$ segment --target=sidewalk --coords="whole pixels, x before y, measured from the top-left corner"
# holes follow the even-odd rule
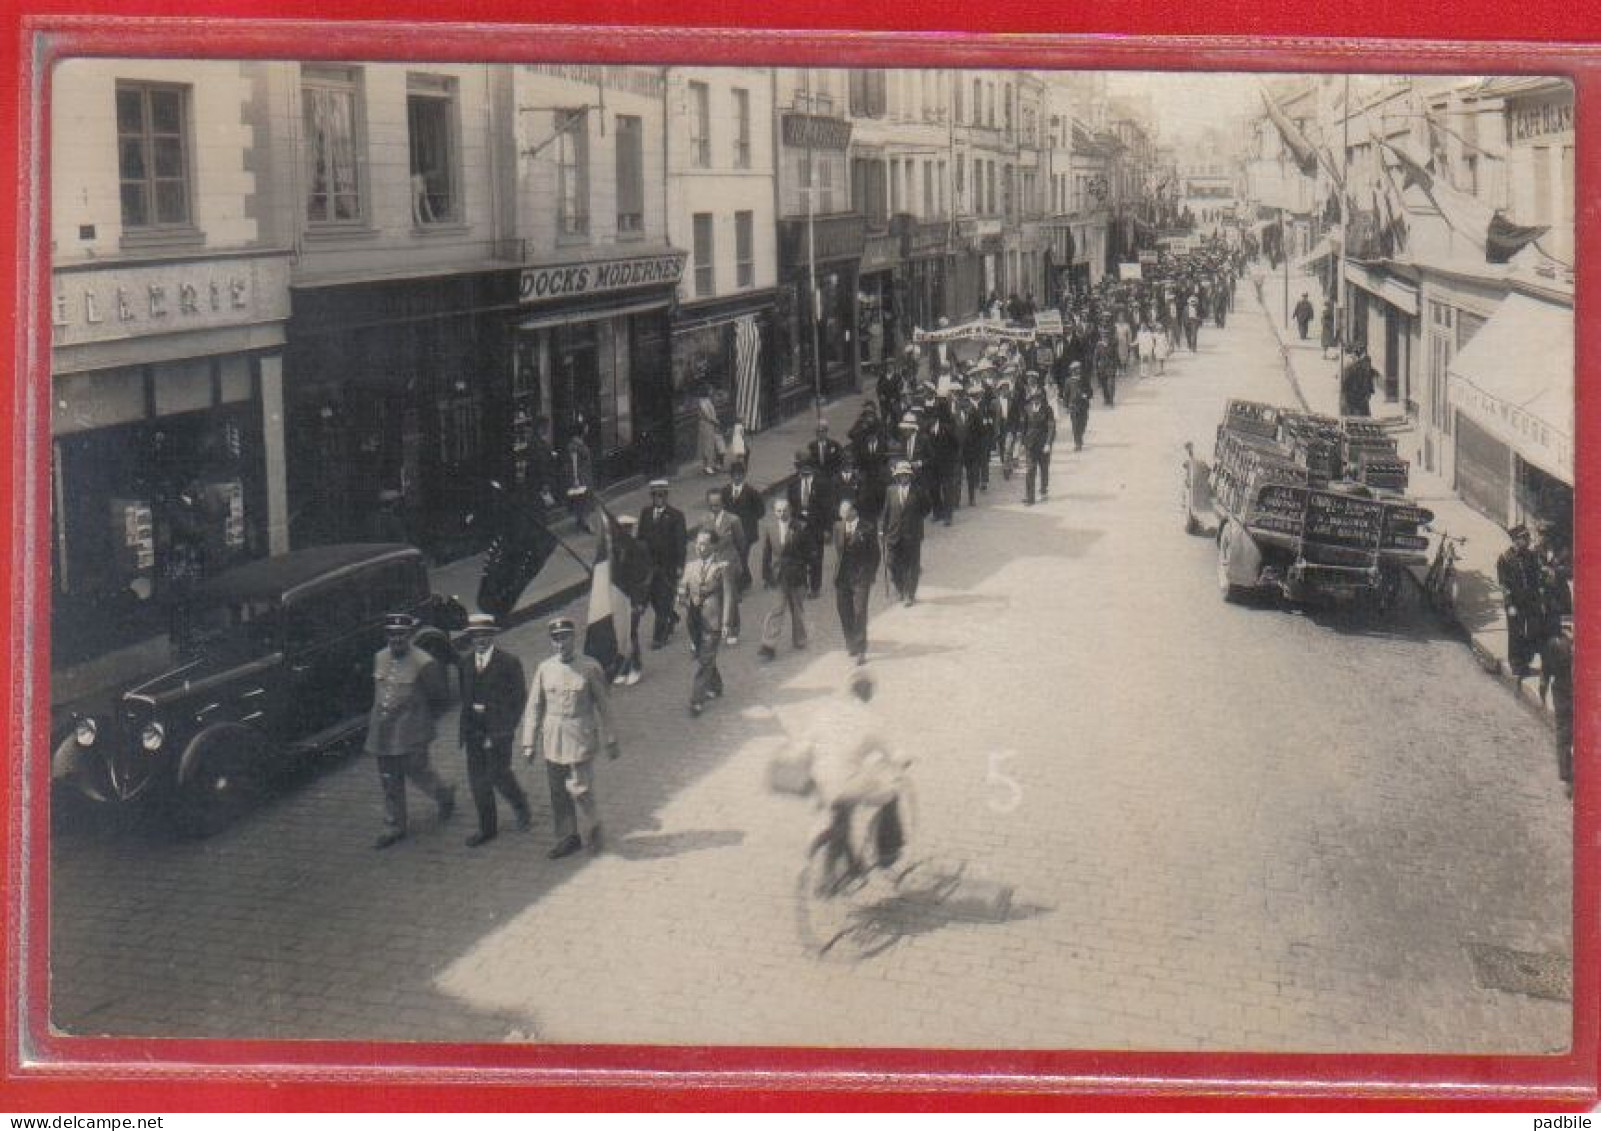
[[[1497,558],[1511,544],[1503,528],[1462,501],[1443,478],[1424,469],[1415,457],[1415,425],[1408,421],[1405,427],[1391,428],[1403,457],[1411,461],[1408,496],[1435,514],[1432,531],[1465,538],[1457,560],[1458,596],[1454,618],[1483,669],[1500,680],[1529,707],[1549,721],[1554,719],[1553,706],[1539,701],[1539,678],[1515,679],[1507,668],[1507,631],[1503,596],[1496,577]],[[1304,410],[1330,415],[1339,415],[1339,387],[1336,363],[1312,341],[1300,342],[1292,324],[1286,327],[1274,296],[1280,276],[1263,275],[1263,312],[1280,345],[1288,378]],[[1304,289],[1318,302],[1317,280],[1291,276],[1292,304]],[[1397,406],[1380,404],[1376,419],[1402,420]],[[1411,572],[1420,589],[1427,567],[1414,567]],[[1432,540],[1428,553],[1431,560],[1439,542]]]
[[[58,706],[113,693],[141,675],[162,670],[172,662],[166,636],[156,636],[72,665],[51,670],[52,703]],[[550,528],[579,558],[559,548],[528,587],[507,620],[509,624],[520,623],[562,606],[585,591],[598,539],[579,530],[563,509]],[[792,418],[750,438],[749,483],[766,494],[784,490],[793,476],[793,454],[815,437],[815,414],[804,410]],[[433,592],[456,598],[473,610],[484,563],[483,553],[440,565],[430,571]],[[705,511],[704,490],[727,483],[726,475],[704,476],[697,460],[690,460],[669,477],[673,484],[672,504],[684,512],[691,530]],[[860,412],[864,395],[848,391],[823,407],[823,418],[829,422],[831,436],[842,442]],[[605,504],[615,515],[636,514],[648,503],[648,488],[643,480],[629,480],[622,489],[601,492]]]

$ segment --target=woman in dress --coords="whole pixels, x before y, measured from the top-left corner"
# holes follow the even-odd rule
[[[702,462],[704,475],[716,474],[722,466],[724,459],[723,444],[716,405],[711,396],[710,387],[702,384],[696,402],[699,458]]]

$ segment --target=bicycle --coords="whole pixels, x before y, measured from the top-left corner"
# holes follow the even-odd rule
[[[1431,608],[1440,616],[1448,620],[1454,620],[1459,592],[1456,567],[1459,547],[1467,543],[1466,536],[1452,536],[1441,530],[1436,552],[1425,575],[1423,586],[1425,596]]]
[[[910,759],[883,759],[878,780],[851,805],[832,809],[829,823],[811,841],[796,887],[797,924],[802,944],[814,957],[852,961],[872,957],[890,948],[905,935],[904,927],[896,922],[900,908],[934,905],[954,893],[961,883],[963,868],[941,869],[922,859],[905,861],[917,810],[915,789],[909,774]]]

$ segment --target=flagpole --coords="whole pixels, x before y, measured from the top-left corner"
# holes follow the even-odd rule
[[[1342,372],[1341,363],[1345,351],[1346,327],[1350,321],[1349,312],[1346,307],[1349,292],[1346,276],[1346,266],[1349,244],[1349,221],[1350,203],[1348,190],[1349,182],[1349,127],[1352,110],[1350,98],[1350,74],[1344,77],[1344,113],[1342,127],[1342,183],[1339,187],[1340,195],[1341,240],[1337,268],[1334,333],[1335,341],[1335,375],[1337,382]]]

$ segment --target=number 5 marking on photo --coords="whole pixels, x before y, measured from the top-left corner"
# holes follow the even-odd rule
[[[988,806],[993,813],[1008,814],[1013,812],[1022,804],[1023,794],[1022,786],[1002,768],[1004,763],[1017,756],[1017,750],[991,751],[988,756],[988,768],[986,776],[986,784],[991,787],[991,794],[988,800]],[[999,786],[1000,796],[996,795],[995,788]]]

